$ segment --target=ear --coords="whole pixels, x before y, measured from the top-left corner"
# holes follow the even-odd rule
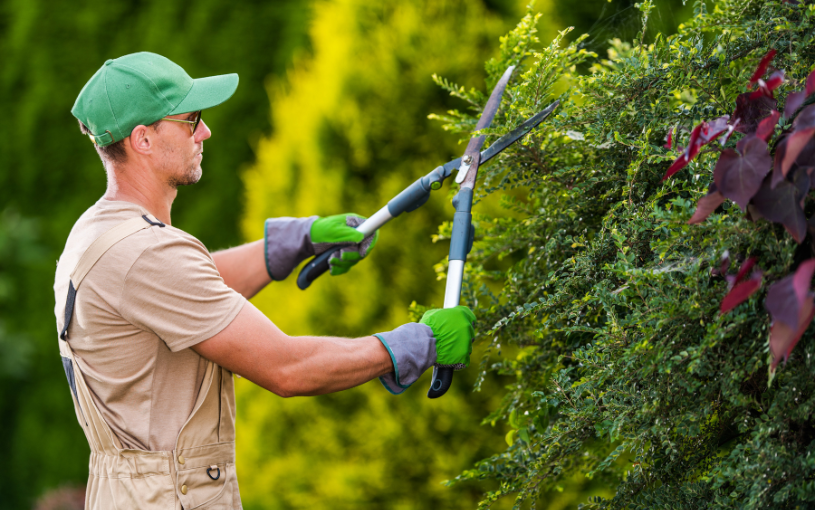
[[[152,134],[145,125],[137,125],[132,131],[129,137],[129,147],[135,154],[148,155],[152,153],[154,148],[154,141],[152,137],[153,133]]]

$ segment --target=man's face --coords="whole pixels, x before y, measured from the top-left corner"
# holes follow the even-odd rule
[[[203,141],[211,137],[211,132],[202,119],[193,133],[191,124],[172,122],[163,122],[157,125],[158,170],[169,185],[173,187],[184,186],[194,184],[199,181],[202,175],[201,163],[203,156]],[[193,121],[196,116],[196,112],[170,116],[167,118]]]

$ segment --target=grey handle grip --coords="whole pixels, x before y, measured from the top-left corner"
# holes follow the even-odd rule
[[[304,266],[300,272],[297,279],[297,284],[300,289],[304,290],[309,287],[312,282],[321,275],[330,269],[329,262],[330,257],[338,250],[329,250],[315,257]]]
[[[427,398],[436,398],[440,397],[446,393],[452,384],[454,369],[450,367],[435,367],[434,365],[432,382],[427,394]]]

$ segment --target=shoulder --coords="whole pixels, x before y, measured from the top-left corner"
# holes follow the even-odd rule
[[[214,267],[214,263],[208,250],[197,238],[177,228],[167,225],[163,227],[154,226],[134,234],[128,243],[122,243],[121,251],[128,252],[132,254],[138,253],[139,264],[159,264],[166,270],[184,270],[190,263],[210,265]]]

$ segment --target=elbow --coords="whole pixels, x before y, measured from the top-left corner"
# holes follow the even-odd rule
[[[266,388],[277,396],[284,398],[289,398],[299,396],[303,396],[308,394],[303,386],[302,381],[294,374],[290,371],[284,369],[277,372]]]
[[[270,391],[279,397],[284,398],[289,398],[297,396],[300,396],[297,391],[287,387],[279,385],[277,385],[273,388],[269,388],[269,392]]]

